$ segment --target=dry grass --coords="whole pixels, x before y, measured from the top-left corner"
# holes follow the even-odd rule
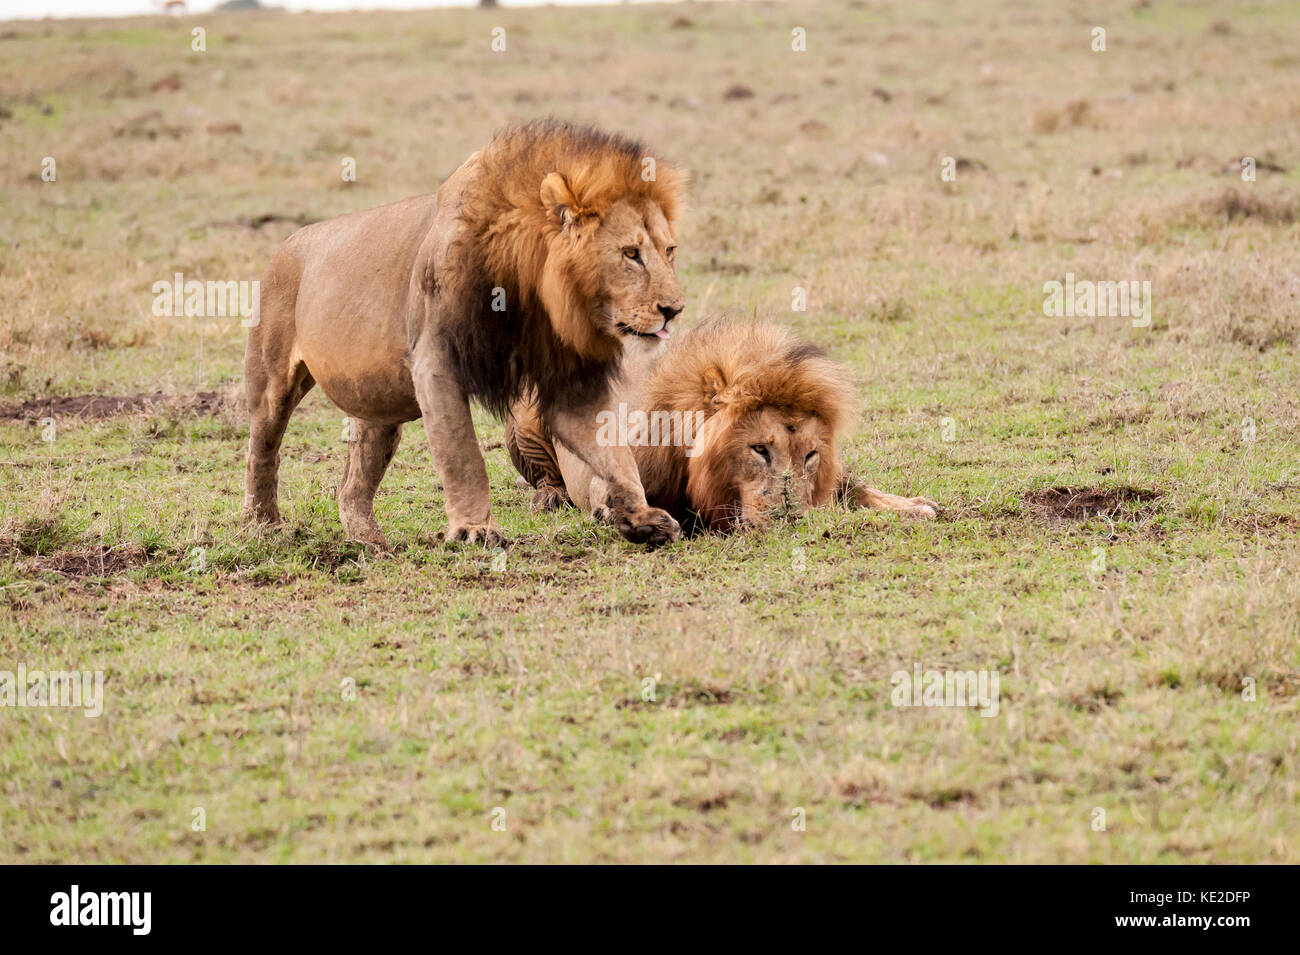
[[[0,420],[0,665],[103,668],[108,698],[103,718],[56,710],[0,710],[0,858],[9,861],[1294,861],[1299,826],[1295,724],[1300,666],[1300,364],[1300,102],[1294,94],[1296,12],[1288,2],[1108,4],[1073,12],[1048,3],[867,2],[225,17],[6,25],[0,68],[0,396],[29,410]],[[239,380],[243,336],[236,324],[153,317],[151,284],[180,272],[197,279],[256,279],[277,243],[300,223],[430,190],[503,123],[549,113],[622,129],[654,142],[693,171],[693,202],[679,256],[691,315],[754,313],[786,322],[852,367],[866,408],[849,464],[879,487],[940,500],[945,517],[931,526],[829,510],[754,538],[699,539],[645,554],[577,515],[530,516],[491,421],[481,422],[500,521],[516,543],[501,571],[486,552],[440,546],[441,495],[417,426],[411,426],[377,505],[399,553],[380,561],[341,539],[332,493],[341,468],[340,415],[317,393],[293,421],[285,448],[283,533],[239,528],[243,420],[186,396],[225,393]],[[1000,715],[890,706],[891,674],[914,664],[999,671]],[[1152,282],[1153,321],[1044,315],[1042,284],[1065,277]],[[39,409],[54,395],[156,396],[128,402],[108,417],[57,411],[54,441],[43,441]],[[207,53],[189,51],[193,23],[207,26]],[[508,52],[489,51],[494,25],[507,27]],[[1108,28],[1108,52],[1090,52],[1094,25]],[[790,51],[792,27],[807,29],[808,52]],[[56,157],[58,182],[41,182],[42,157]],[[1257,158],[1257,181],[1241,180],[1240,156]],[[342,158],[357,159],[358,182],[340,181]],[[808,311],[791,311],[794,288],[808,290]]]

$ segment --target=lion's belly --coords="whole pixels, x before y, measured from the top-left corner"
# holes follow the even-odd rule
[[[405,368],[401,366],[399,354],[397,365],[381,362],[352,363],[340,369],[330,362],[323,365],[307,360],[308,367],[320,388],[347,415],[364,420],[383,424],[403,422],[418,419],[421,415],[410,377]]]
[[[383,423],[412,420],[420,416],[411,376],[403,360],[407,345],[407,321],[412,265],[437,203],[431,195],[323,223],[316,233],[306,232],[302,239],[301,268],[295,311],[295,349],[321,389],[347,415]]]
[[[300,356],[318,385],[333,402],[348,415],[376,422],[406,421],[418,418],[420,414],[409,370],[403,360],[406,344],[404,305],[385,308],[383,303],[373,300],[340,307],[309,298],[304,302],[300,300],[296,346]]]

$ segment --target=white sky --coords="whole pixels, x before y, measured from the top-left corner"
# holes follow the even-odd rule
[[[163,0],[0,0],[0,20],[54,17],[99,17],[155,14],[161,12]],[[474,6],[478,0],[260,0],[264,5],[296,10],[332,11],[370,9],[426,9],[444,6]],[[504,6],[534,6],[546,3],[595,5],[603,0],[499,0]],[[190,14],[210,12],[222,0],[186,0]]]

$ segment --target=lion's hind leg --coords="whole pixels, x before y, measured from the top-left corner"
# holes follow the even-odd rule
[[[363,543],[376,550],[387,551],[392,548],[374,518],[373,501],[379,485],[400,442],[401,424],[382,425],[357,419],[350,419],[355,430],[350,435],[344,473],[338,491],[338,502],[341,521],[348,539]]]
[[[535,489],[531,501],[531,509],[535,512],[544,512],[557,510],[564,507],[573,505],[564,486],[557,486],[553,484],[543,484]]]
[[[536,512],[555,510],[571,504],[563,476],[557,460],[552,435],[539,414],[536,404],[531,399],[524,399],[513,405],[506,419],[505,441],[511,460],[527,486],[535,489],[530,507]]]
[[[893,511],[905,517],[921,519],[932,519],[936,517],[939,505],[925,497],[916,497],[908,498],[883,492],[859,482],[846,474],[842,479],[838,491],[838,497],[852,505],[869,509]]]
[[[250,439],[246,462],[245,495],[243,514],[246,521],[258,523],[279,524],[281,519],[278,507],[278,484],[279,450],[290,416],[315,382],[303,363],[283,368],[267,368],[263,355],[255,347],[250,348],[246,361],[246,396],[250,419]]]

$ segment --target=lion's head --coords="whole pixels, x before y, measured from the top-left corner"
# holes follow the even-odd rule
[[[659,445],[638,449],[638,461],[648,496],[694,512],[706,527],[718,530],[763,527],[775,517],[797,515],[831,500],[842,474],[836,442],[849,427],[852,395],[845,370],[822,352],[780,327],[764,323],[724,322],[706,324],[680,337],[657,364],[648,383],[645,404],[648,409],[703,414],[692,448]]]
[[[486,274],[497,277],[507,292],[507,306],[516,299],[526,320],[543,319],[557,342],[585,362],[613,362],[619,358],[625,341],[665,338],[685,303],[675,275],[676,229],[683,203],[684,173],[642,144],[615,134],[548,119],[504,130],[477,157],[484,179],[493,186],[472,197],[464,212],[480,251]],[[533,334],[535,328],[521,328],[521,334]]]
[[[552,285],[585,293],[586,308],[554,309],[551,317],[569,320],[555,323],[558,335],[581,339],[591,332],[623,338],[665,339],[669,334],[669,324],[682,310],[685,303],[675,275],[676,239],[674,229],[659,200],[652,196],[618,198],[606,207],[591,203],[592,187],[579,185],[580,178],[553,171],[541,184],[541,198],[553,221],[559,223],[561,229],[552,237],[546,272],[553,282],[543,282],[543,294]]]

